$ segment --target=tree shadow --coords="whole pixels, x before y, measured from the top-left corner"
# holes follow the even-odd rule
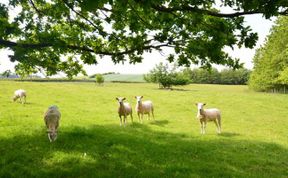
[[[200,90],[190,89],[176,88],[155,88],[155,90],[166,91],[172,91],[187,92],[192,91],[196,92]]]
[[[150,124],[159,126],[163,126],[162,127],[168,124],[170,122],[167,120],[153,120],[155,121],[152,120]]]
[[[239,133],[229,132],[222,132],[223,133],[217,135],[224,137],[233,137],[241,135]]]
[[[36,103],[31,102],[27,102],[23,105],[34,105]]]
[[[50,144],[44,129],[42,133],[36,132],[31,135],[24,135],[0,140],[0,150],[1,154],[0,161],[0,177],[276,177],[287,175],[287,149],[275,144],[256,141],[244,140],[233,140],[228,138],[211,140],[203,137],[188,137],[181,134],[174,134],[166,132],[153,131],[147,125],[141,124],[135,124],[124,128],[117,125],[113,125],[82,127],[63,127],[56,141]]]

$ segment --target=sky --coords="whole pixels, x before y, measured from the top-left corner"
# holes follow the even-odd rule
[[[159,52],[155,51],[151,53],[144,53],[144,59],[142,63],[134,64],[129,64],[129,62],[125,62],[124,64],[114,64],[110,58],[111,57],[105,57],[101,59],[98,59],[98,65],[84,65],[84,68],[89,76],[90,75],[97,73],[115,72],[125,74],[143,74],[147,73],[157,64],[161,62],[168,63],[165,59],[168,55],[167,51],[163,50],[161,54]],[[245,17],[245,23],[251,27],[253,31],[258,33],[259,38],[256,46],[252,49],[240,48],[242,49],[235,48],[234,50],[230,49],[225,50],[233,57],[239,58],[241,62],[243,62],[245,68],[252,69],[253,65],[252,60],[256,49],[262,45],[265,41],[266,36],[268,35],[271,28],[273,24],[273,20],[268,20],[264,19],[261,15],[249,15]],[[4,71],[9,69],[14,72],[14,67],[15,63],[10,62],[8,55],[14,54],[10,51],[5,49],[0,49],[0,74]],[[213,66],[221,70],[225,66]],[[225,12],[225,8],[223,11]]]

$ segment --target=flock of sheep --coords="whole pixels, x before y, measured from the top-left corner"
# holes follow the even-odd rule
[[[54,106],[50,106],[44,115],[44,121],[48,130],[49,131],[47,131],[50,142],[55,141],[57,137],[58,125],[59,127],[59,121],[61,117],[61,114],[59,110],[58,111],[58,107],[53,105]],[[26,103],[26,97],[27,95],[25,90],[21,89],[14,91],[13,101],[15,102],[18,98],[22,104]]]
[[[214,108],[208,109],[204,109],[205,103],[196,103],[197,108],[198,110],[197,115],[197,119],[199,119],[201,127],[201,134],[205,134],[205,130],[207,122],[212,121],[214,122],[217,128],[217,133],[221,134],[221,114],[219,109]],[[57,106],[53,105],[48,108],[44,115],[44,121],[48,130],[47,132],[50,142],[55,141],[57,137],[57,133],[60,117],[61,119],[61,114]],[[147,113],[150,121],[150,114],[154,118],[154,110],[152,101],[142,101],[143,96],[135,96],[137,103],[135,109],[140,123],[143,123],[143,115]],[[128,102],[123,101],[127,99],[124,97],[118,97],[115,99],[119,102],[118,113],[120,120],[120,126],[122,126],[122,116],[123,118],[124,126],[126,126],[127,116],[131,116],[131,121],[133,122],[132,108]],[[18,98],[22,104],[26,103],[26,95],[27,97],[26,90],[20,89],[14,92],[13,102],[15,102]]]
[[[154,120],[154,110],[153,106],[152,101],[142,101],[143,96],[135,96],[135,97],[137,101],[136,107],[136,111],[139,121],[139,122],[143,123],[143,116],[144,114],[148,114],[150,121],[150,112],[152,115]],[[123,116],[124,127],[126,124],[127,116],[130,115],[131,119],[132,123],[133,122],[132,109],[129,103],[123,101],[127,99],[124,97],[117,97],[116,100],[118,101],[119,105],[118,112],[120,120],[120,126],[122,126],[122,118]]]

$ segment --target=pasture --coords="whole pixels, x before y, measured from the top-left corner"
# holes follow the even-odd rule
[[[26,82],[0,81],[0,177],[135,177],[288,177],[288,95],[279,94],[257,93],[248,90],[247,86],[205,85],[191,85],[182,87],[177,90],[159,90],[155,84],[131,84],[105,83],[104,86],[97,86],[92,83],[48,83]],[[217,107],[222,111],[222,134],[217,135],[214,123],[207,123],[206,135],[201,135],[199,123],[196,119],[196,102],[207,102],[206,108]],[[62,116],[57,140],[51,144],[48,140],[42,114],[51,104],[56,104],[60,109]],[[134,108],[136,103],[134,95],[144,95],[143,100],[148,99],[153,101],[155,109],[155,121],[144,118],[143,124],[139,124]],[[132,124],[129,116],[127,127],[120,127],[117,112],[118,104],[115,97],[124,95],[133,108],[134,124]],[[27,104],[23,105],[10,101],[14,91],[20,88],[27,90]]]
[[[104,75],[104,77],[105,81],[110,82],[137,82],[142,83],[140,82],[145,82],[144,78],[142,74],[107,74],[109,75]]]

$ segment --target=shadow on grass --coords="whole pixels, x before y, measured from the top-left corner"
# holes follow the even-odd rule
[[[29,102],[25,102],[23,105],[22,102],[18,101],[13,102],[12,100],[11,103],[13,103],[25,106],[26,105],[34,105],[36,103]]]
[[[226,132],[222,132],[223,133],[217,135],[224,137],[231,137],[237,136],[241,135],[238,133]]]
[[[166,132],[157,132],[150,129],[147,125],[141,124],[134,124],[133,126],[121,127],[117,125],[97,126],[92,126],[88,128],[77,127],[69,128],[61,128],[57,141],[50,144],[44,130],[42,134],[35,131],[35,135],[17,136],[13,138],[0,140],[0,150],[1,154],[0,161],[0,177],[115,177],[280,177],[288,174],[287,169],[288,150],[278,145],[269,143],[253,141],[228,139],[231,137],[213,140],[202,137],[195,137],[191,138],[182,134],[173,134]]]
[[[150,124],[159,126],[163,126],[162,127],[168,124],[170,122],[167,120],[153,120],[155,121],[152,120]]]
[[[34,105],[36,103],[31,102],[27,102],[23,105]]]
[[[196,92],[200,90],[190,89],[176,88],[155,88],[155,90],[166,91],[176,91],[185,92],[189,92],[193,91]]]

